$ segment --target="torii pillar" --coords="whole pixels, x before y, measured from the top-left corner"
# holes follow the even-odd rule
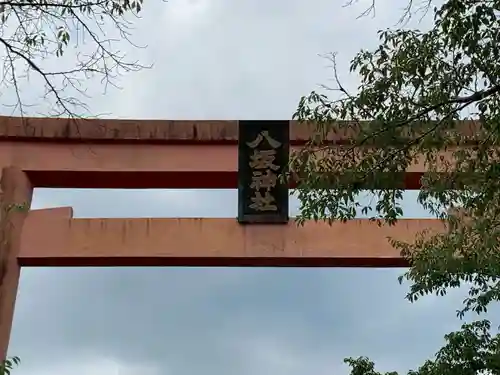
[[[407,263],[387,241],[387,236],[411,242],[417,233],[425,229],[444,230],[440,221],[413,219],[402,220],[395,226],[378,228],[377,224],[365,219],[332,224],[308,222],[302,228],[288,221],[288,194],[275,195],[269,184],[274,181],[271,173],[281,162],[273,149],[301,147],[312,134],[310,125],[285,121],[281,125],[289,128],[289,134],[279,142],[266,141],[271,145],[250,162],[238,149],[239,121],[68,120],[64,119],[0,117],[1,218],[0,225],[0,361],[6,357],[20,272],[20,267],[97,266],[297,266],[404,267]],[[239,222],[233,218],[224,219],[178,218],[158,219],[73,219],[71,207],[28,211],[34,187],[69,188],[231,188],[240,190]],[[406,189],[419,189],[420,177],[425,170],[423,163],[417,161],[406,173]],[[264,137],[263,129],[244,142],[254,151]],[[257,180],[242,177],[242,165],[251,165]],[[341,143],[349,136],[335,134],[330,141]],[[261,212],[256,216],[249,208]]]
[[[14,311],[15,302],[20,275],[20,265],[17,259],[19,253],[20,247],[22,229],[26,216],[27,218],[32,196],[32,186],[28,178],[24,172],[18,168],[12,167],[6,167],[1,170],[0,215],[0,361],[6,357]]]

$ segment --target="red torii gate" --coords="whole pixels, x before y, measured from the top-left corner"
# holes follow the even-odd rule
[[[395,227],[380,227],[365,219],[353,220],[345,224],[306,223],[302,228],[290,223],[282,225],[241,225],[234,219],[189,218],[147,219],[73,219],[71,207],[28,211],[34,187],[70,188],[238,188],[238,121],[81,120],[77,122],[65,119],[0,117],[1,218],[0,227],[0,360],[6,357],[21,267],[44,266],[329,266],[386,267],[405,266],[405,262],[386,240],[388,236],[409,241],[424,228],[443,229],[438,220],[421,219],[401,220]],[[290,121],[290,148],[301,147],[310,137],[311,127]],[[418,189],[420,177],[424,171],[423,164],[417,162],[406,172],[406,189]],[[331,140],[341,143],[343,135]],[[472,129],[471,123],[465,123],[465,129]]]

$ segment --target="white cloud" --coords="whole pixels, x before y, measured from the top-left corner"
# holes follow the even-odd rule
[[[213,8],[215,1],[209,0],[170,0],[168,5],[165,9],[164,15],[166,28],[172,32],[180,43],[182,36],[188,35],[196,31],[196,27],[208,21],[210,17],[210,12]],[[168,35],[166,37],[170,39]]]
[[[319,375],[333,374],[331,373],[339,374],[339,372],[334,370],[342,362],[342,358],[338,357],[333,353],[326,355],[322,349],[321,354],[315,353],[313,349],[305,355],[300,349],[301,347],[300,342],[295,348],[293,343],[284,341],[272,336],[260,336],[256,337],[250,337],[239,341],[235,339],[235,345],[239,346],[240,353],[245,365],[247,374],[276,375],[301,375],[307,373],[311,373]]]
[[[110,375],[134,375],[138,374],[145,375],[152,375],[169,374],[163,363],[161,370],[156,364],[138,363],[132,358],[127,361],[115,358],[103,357],[97,355],[93,356],[79,357],[75,356],[70,359],[54,359],[43,366],[36,366],[36,368],[25,367],[21,365],[15,372],[18,375]]]

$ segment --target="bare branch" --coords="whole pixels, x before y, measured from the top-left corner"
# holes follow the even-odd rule
[[[5,60],[2,92],[8,92],[11,88],[18,102],[13,107],[24,115],[27,104],[21,100],[22,81],[29,84],[38,77],[44,87],[43,102],[49,104],[50,115],[77,117],[84,115],[89,115],[87,106],[81,99],[87,97],[85,85],[89,79],[98,78],[103,85],[105,91],[109,85],[117,87],[117,79],[121,74],[151,67],[133,60],[129,62],[117,47],[126,43],[134,48],[144,48],[137,45],[130,39],[132,22],[127,19],[129,15],[137,17],[142,8],[143,0],[47,0],[21,1],[0,1],[0,43],[4,48]],[[71,47],[75,47],[77,52],[70,56],[65,53]],[[53,68],[55,64],[60,65],[58,69]],[[0,105],[8,106],[7,102]]]

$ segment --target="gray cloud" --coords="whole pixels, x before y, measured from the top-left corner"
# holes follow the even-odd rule
[[[453,312],[463,295],[456,293],[444,299],[429,297],[413,306],[404,300],[406,288],[397,284],[396,278],[404,270],[320,269],[192,269],[186,268],[76,269],[25,269],[22,276],[10,352],[23,358],[18,375],[73,374],[230,374],[326,374],[343,372],[342,358],[346,356],[370,355],[386,370],[405,369],[417,365],[439,347],[444,333],[457,326]],[[368,0],[353,8],[344,8],[337,2],[329,0],[268,2],[213,0],[171,1],[146,5],[143,20],[137,23],[136,41],[150,47],[132,53],[143,61],[156,63],[153,69],[123,77],[121,90],[112,90],[101,96],[97,85],[90,88],[92,110],[96,113],[110,113],[112,117],[187,119],[259,119],[290,118],[300,97],[332,77],[325,61],[316,54],[339,51],[339,68],[346,73],[349,59],[359,48],[368,48],[376,43],[376,30],[393,25],[400,14],[393,0],[378,1],[379,10],[376,18],[355,19]],[[74,206],[77,217],[121,217],[175,216],[232,217],[236,216],[236,191],[123,191],[37,190],[34,207]],[[407,193],[406,210],[408,217],[427,216],[416,204],[415,193]],[[342,77],[353,87],[357,80],[344,73]]]
[[[444,333],[456,326],[452,318],[460,296],[455,295],[443,300],[430,297],[413,306],[404,300],[405,288],[397,284],[396,278],[404,270],[328,269],[193,269],[186,268],[70,269],[24,269],[18,301],[11,351],[25,359],[19,374],[40,374],[39,367],[50,368],[57,373],[73,370],[83,362],[103,366],[145,366],[153,373],[163,374],[172,371],[189,374],[201,371],[250,374],[277,372],[295,375],[315,368],[320,374],[339,369],[344,356],[370,355],[389,368],[416,365],[438,347]],[[232,217],[236,215],[235,191],[155,191],[151,192],[40,190],[35,193],[35,207],[74,206],[76,217],[185,216],[211,216]],[[196,206],[182,207],[179,202],[199,202]],[[408,207],[415,197],[415,193],[407,193]]]

